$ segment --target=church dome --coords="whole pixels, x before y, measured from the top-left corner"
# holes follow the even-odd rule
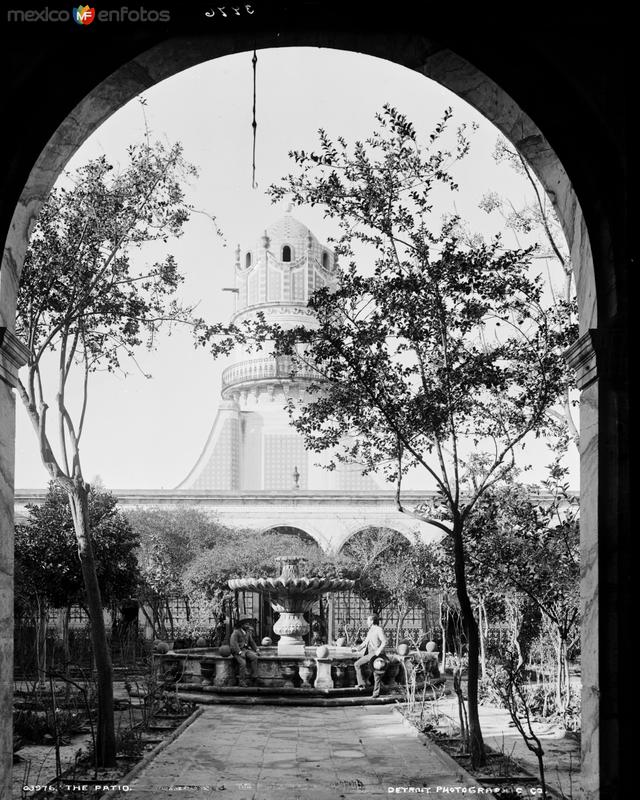
[[[255,260],[266,248],[276,261],[287,262],[296,261],[305,256],[310,250],[315,256],[320,249],[329,252],[328,248],[323,248],[317,238],[308,227],[293,216],[289,207],[285,214],[266,227],[261,234],[253,239],[250,252],[257,254],[251,260]]]
[[[310,236],[313,241],[318,241],[307,226],[302,223],[291,214],[289,209],[283,216],[267,227],[267,234],[274,242],[283,242],[287,240],[300,241],[307,241]]]
[[[279,316],[284,325],[299,324],[301,314],[308,318],[309,312],[305,310],[310,296],[318,289],[331,284],[334,279],[336,263],[334,251],[321,243],[308,227],[292,216],[290,206],[285,214],[266,227],[261,235],[253,240],[253,245],[243,250],[239,244],[236,253],[236,279],[237,295],[234,314],[234,321],[269,305],[269,313],[274,320]]]

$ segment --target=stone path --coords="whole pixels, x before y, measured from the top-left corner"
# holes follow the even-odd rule
[[[433,798],[448,797],[475,783],[443,761],[437,750],[423,744],[411,727],[403,723],[399,714],[388,707],[332,708],[297,708],[217,706],[210,707],[133,780],[130,791],[117,793],[129,800],[175,797],[181,800],[203,799],[216,793],[225,800],[331,800],[356,796],[364,798],[405,794],[404,788],[414,787]]]

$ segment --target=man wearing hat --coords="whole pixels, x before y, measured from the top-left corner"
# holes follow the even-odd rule
[[[238,665],[238,670],[239,686],[247,686],[247,662],[249,665],[252,683],[257,683],[258,663],[257,646],[252,634],[252,625],[255,619],[248,617],[241,617],[234,625],[234,629],[230,637],[229,644],[232,653]]]

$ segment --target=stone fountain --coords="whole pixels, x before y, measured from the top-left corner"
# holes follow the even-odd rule
[[[353,587],[355,581],[347,579],[331,579],[301,576],[299,565],[307,559],[290,556],[283,556],[275,559],[281,566],[281,574],[275,578],[255,578],[251,577],[229,580],[230,589],[248,591],[266,595],[274,611],[279,612],[279,617],[272,629],[280,637],[277,649],[278,655],[289,656],[293,655],[304,656],[305,650],[304,636],[309,632],[309,625],[304,618],[304,613],[309,610],[320,595],[333,592],[344,591]]]
[[[242,703],[243,696],[251,694],[260,702],[310,703],[395,702],[399,688],[396,677],[403,682],[409,662],[430,660],[429,676],[437,679],[437,652],[410,652],[408,645],[400,645],[395,653],[387,647],[388,664],[384,670],[385,696],[374,700],[362,697],[362,691],[357,688],[353,664],[360,654],[357,648],[337,644],[306,648],[303,637],[309,632],[309,625],[303,617],[320,595],[352,589],[355,581],[302,576],[299,565],[307,559],[296,557],[280,557],[281,573],[277,578],[246,578],[229,580],[230,589],[254,592],[265,596],[279,616],[272,630],[281,637],[276,648],[268,645],[260,647],[258,654],[258,685],[254,687],[237,686],[237,668],[228,646],[178,649],[156,654],[154,660],[162,681],[172,680],[188,699],[195,699],[199,693],[210,698],[202,702],[214,702],[213,697],[229,702],[236,697]]]

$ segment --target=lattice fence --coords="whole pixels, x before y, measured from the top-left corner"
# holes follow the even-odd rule
[[[334,638],[345,635],[350,643],[359,638],[364,638],[367,629],[366,618],[371,612],[371,607],[368,601],[349,591],[333,594],[331,599],[332,615],[332,628]],[[412,607],[404,616],[399,629],[400,612],[395,609],[384,609],[380,614],[381,624],[391,645],[395,646],[396,638],[401,639],[407,638],[419,642],[428,634],[429,630],[428,622],[430,615],[426,606]]]

